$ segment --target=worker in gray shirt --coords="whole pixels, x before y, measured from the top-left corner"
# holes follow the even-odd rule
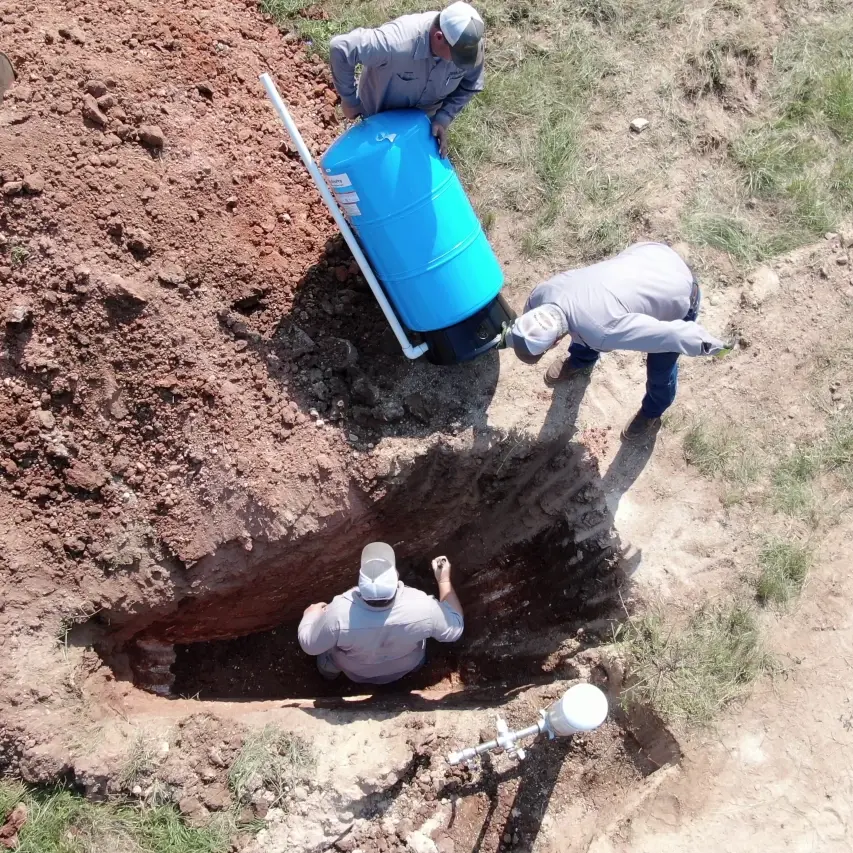
[[[402,16],[378,28],[358,28],[349,33],[332,38],[330,44],[330,62],[334,83],[342,102],[343,114],[350,119],[396,109],[422,109],[432,120],[432,133],[437,139],[442,158],[447,155],[447,127],[473,96],[484,89],[484,22],[474,8],[465,2],[454,2],[440,13],[430,12]],[[360,64],[362,71],[356,83],[356,69]]]
[[[646,392],[639,411],[621,433],[624,440],[635,441],[653,436],[660,427],[661,417],[676,397],[679,355],[714,355],[727,347],[696,322],[700,300],[700,289],[688,264],[668,245],[646,242],[633,245],[615,257],[591,266],[561,273],[535,287],[528,298],[525,309],[506,334],[505,345],[512,346],[517,356],[527,363],[535,363],[566,334],[572,336],[567,357],[559,357],[546,369],[545,382],[551,387],[571,380],[593,368],[601,352],[626,349],[648,353]]]
[[[442,642],[454,642],[461,637],[464,627],[462,607],[452,585],[450,562],[444,557],[437,557],[432,564],[439,591],[439,601],[419,590],[406,586],[399,580],[393,549],[387,543],[375,542],[363,548],[358,585],[333,599],[331,603],[314,603],[306,609],[298,630],[299,643],[305,653],[317,656],[317,666],[323,676],[332,680],[342,672],[351,680],[358,683],[381,684],[392,682],[421,667],[425,660],[426,639],[432,638]]]

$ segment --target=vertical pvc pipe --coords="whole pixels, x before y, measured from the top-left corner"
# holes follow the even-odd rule
[[[260,80],[268,95],[285,128],[343,236],[395,335],[405,355],[410,359],[417,359],[429,348],[426,343],[413,347],[407,336],[389,301],[349,225],[341,211],[295,124],[272,79],[268,73],[260,75]]]

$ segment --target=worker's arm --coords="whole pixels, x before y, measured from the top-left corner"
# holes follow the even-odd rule
[[[690,356],[713,355],[726,348],[726,344],[712,335],[697,322],[683,320],[661,321],[645,314],[626,314],[608,327],[600,348],[607,351],[616,350],[630,350],[651,353],[677,353]]]
[[[462,79],[458,87],[444,101],[441,107],[434,116],[433,121],[437,122],[446,128],[477,93],[483,91],[485,78],[484,69],[484,64],[468,72]]]
[[[451,565],[447,557],[438,557],[432,561],[432,566],[439,590],[439,602],[434,622],[432,637],[441,642],[454,642],[460,638],[464,629],[464,618],[461,604],[453,588],[451,580]]]
[[[336,646],[338,638],[337,625],[335,621],[328,616],[327,606],[324,602],[310,605],[305,611],[298,629],[298,638],[300,646],[305,653],[315,656],[330,650]]]
[[[348,33],[333,37],[330,42],[330,66],[335,87],[340,97],[346,112],[357,115],[361,110],[361,104],[357,93],[356,68],[359,64],[366,67],[381,65],[392,57],[393,53],[392,43],[385,26],[378,28],[358,28]]]

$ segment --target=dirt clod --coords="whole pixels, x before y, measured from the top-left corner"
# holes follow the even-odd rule
[[[159,125],[142,125],[138,131],[138,137],[140,142],[145,146],[152,149],[158,150],[164,147],[165,143],[165,136]]]
[[[23,188],[25,192],[35,195],[41,194],[44,190],[45,186],[45,179],[40,173],[34,172],[24,177],[23,182]]]
[[[108,123],[108,117],[103,113],[98,105],[97,100],[90,94],[86,94],[83,101],[82,112],[84,118],[100,128],[104,128]]]

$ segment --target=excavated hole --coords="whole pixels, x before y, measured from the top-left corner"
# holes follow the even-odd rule
[[[435,691],[489,685],[500,691],[571,673],[570,655],[597,641],[593,624],[613,611],[624,580],[619,543],[601,491],[598,470],[581,445],[561,439],[544,443],[515,435],[499,437],[485,430],[470,447],[461,450],[441,441],[399,471],[377,495],[350,490],[349,506],[314,535],[256,543],[251,553],[232,542],[190,568],[193,583],[178,600],[132,616],[115,609],[97,617],[112,628],[98,646],[117,673],[154,692],[208,699],[272,699],[335,696],[366,692],[343,678],[326,683],[297,645],[296,629],[304,607],[317,600],[328,600],[355,583],[360,548],[368,541],[379,538],[395,545],[404,581],[432,593],[436,590],[428,562],[442,552],[453,561],[455,583],[465,610],[466,630],[462,641],[451,646],[430,642],[428,665],[420,672],[378,692]]]

